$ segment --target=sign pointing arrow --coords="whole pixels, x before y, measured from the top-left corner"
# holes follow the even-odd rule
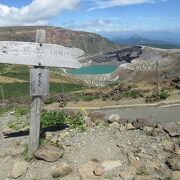
[[[76,48],[72,48],[66,47],[60,45],[52,44],[46,44],[36,43],[26,42],[6,41],[0,41],[0,63],[14,64],[18,64],[34,66],[56,67],[67,68],[80,68],[82,64],[78,61],[83,57],[85,51]]]

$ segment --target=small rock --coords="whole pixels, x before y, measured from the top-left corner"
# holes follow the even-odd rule
[[[114,123],[115,122],[119,123],[120,117],[118,114],[113,114],[109,116],[108,119],[109,124],[110,123]]]
[[[105,172],[103,167],[99,166],[92,172],[97,176],[102,176],[104,173]]]
[[[146,135],[153,136],[155,135],[153,133],[154,129],[154,128],[146,126],[143,128],[143,129]]]
[[[110,128],[113,129],[119,129],[120,125],[116,122],[114,122],[110,124]]]
[[[60,140],[65,138],[69,133],[67,132],[60,132],[59,134],[59,138]]]
[[[105,168],[104,169],[104,171],[109,171],[115,168],[122,166],[122,163],[119,161],[118,161],[109,160],[105,161],[101,163],[101,167]]]
[[[57,135],[53,136],[53,138],[49,141],[53,144],[58,144],[59,142],[59,140],[58,135]]]
[[[4,128],[2,133],[5,135],[11,134],[14,130],[8,127],[6,127]]]
[[[172,122],[168,123],[163,124],[163,128],[165,132],[166,131],[171,137],[180,136],[180,123],[176,122],[178,123]]]
[[[89,180],[93,178],[94,174],[93,175],[93,170],[96,169],[96,168],[98,164],[97,163],[93,161],[90,161],[86,163],[78,166],[78,170],[82,179],[88,179]]]
[[[122,132],[126,131],[126,129],[127,131],[126,126],[122,125],[124,126],[120,126],[119,131]]]
[[[48,144],[44,145],[40,146],[40,147],[35,154],[34,154],[37,159],[42,159],[49,162],[54,162],[58,160],[64,153],[64,150],[62,146],[58,147]]]
[[[28,163],[23,161],[19,161],[19,160],[15,162],[11,175],[11,177],[15,179],[23,175],[27,172],[28,167]]]
[[[52,177],[56,178],[59,177],[63,177],[71,173],[72,171],[72,169],[67,163],[63,162],[53,167],[52,168],[52,172],[51,173]]]
[[[134,127],[139,128],[143,128],[145,126],[150,127],[154,127],[154,123],[147,119],[143,118],[137,118],[135,122],[134,120],[132,123]]]
[[[135,130],[136,129],[131,123],[127,123],[129,124],[126,124],[126,129],[129,130]]]
[[[45,138],[48,142],[49,141],[53,138],[53,133],[51,132],[46,132],[45,134]]]
[[[166,163],[171,170],[176,171],[180,171],[180,156],[176,155],[173,156],[168,158],[167,157]]]
[[[136,175],[135,180],[153,180],[153,178],[149,176],[141,175],[143,176],[137,176]]]
[[[11,111],[10,114],[10,115],[14,115],[15,113],[15,111]]]
[[[180,171],[173,171],[172,174],[173,180],[180,180]]]

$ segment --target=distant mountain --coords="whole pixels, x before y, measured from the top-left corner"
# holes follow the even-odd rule
[[[153,40],[146,38],[141,37],[137,35],[135,35],[131,37],[126,39],[114,38],[112,38],[112,41],[118,44],[127,45],[143,45],[153,47],[155,47],[167,49],[176,48],[180,48],[180,46],[169,43],[164,41],[158,40]]]
[[[79,48],[85,51],[87,56],[91,56],[97,54],[103,53],[116,50],[120,48],[120,46],[101,36],[93,33],[74,31],[66,29],[60,27],[40,26],[20,26],[22,27],[16,26],[18,27],[0,27],[0,41],[23,41],[27,42],[27,41],[31,42],[35,42],[35,37],[37,28],[38,29],[45,29],[46,31],[46,42],[48,43],[57,44],[69,47],[74,47]]]
[[[180,31],[174,30],[169,31],[161,30],[157,31],[153,30],[154,31],[136,30],[130,30],[128,31],[121,31],[103,32],[103,31],[98,33],[102,35],[102,36],[107,38],[109,39],[113,39],[115,37],[117,39],[127,39],[132,37],[137,34],[138,35],[141,37],[143,37],[152,40],[159,40],[165,42],[169,44],[173,44],[179,46],[180,46]]]

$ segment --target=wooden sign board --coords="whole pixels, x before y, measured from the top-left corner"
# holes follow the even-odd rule
[[[30,71],[30,95],[33,96],[47,96],[49,93],[49,69],[45,68],[31,68]]]
[[[78,61],[84,56],[84,51],[77,48],[70,48],[59,45],[53,44],[43,44],[39,43],[8,41],[0,41],[0,63],[14,64],[18,64],[34,66],[56,67],[67,68],[80,68],[82,64]]]
[[[84,51],[76,48],[70,48],[59,45],[53,44],[44,44],[45,40],[45,36],[46,34],[45,30],[37,30],[36,37],[36,43],[26,42],[1,41],[0,42],[0,63],[13,64],[19,64],[33,66],[35,67],[30,69],[30,94],[32,97],[31,114],[30,123],[29,146],[29,155],[32,156],[34,152],[38,149],[39,144],[40,130],[40,121],[41,113],[42,97],[48,95],[49,91],[49,71],[46,67],[70,68],[80,68],[81,66],[79,61],[84,55]]]

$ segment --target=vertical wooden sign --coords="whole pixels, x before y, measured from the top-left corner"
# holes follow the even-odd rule
[[[48,95],[49,91],[49,71],[46,67],[70,68],[80,68],[82,64],[78,61],[84,56],[84,51],[76,48],[70,48],[55,44],[45,44],[45,40],[46,32],[45,30],[37,30],[36,35],[36,42],[33,43],[31,42],[3,41],[0,41],[0,63],[11,64],[18,64],[25,65],[34,66],[30,71],[30,94],[32,97],[31,113],[30,122],[29,146],[29,155],[32,156],[37,149],[38,149],[39,144],[40,126],[41,108],[43,95],[44,96]]]
[[[30,73],[30,94],[32,97],[31,111],[30,124],[29,143],[29,156],[32,156],[38,148],[39,146],[40,126],[41,111],[42,101],[42,97],[48,95],[49,89],[49,70],[44,68],[45,67],[37,66],[33,68],[31,68]],[[37,43],[39,43],[39,50],[40,52],[41,48],[45,42],[45,30],[38,30],[36,35],[36,39]]]

